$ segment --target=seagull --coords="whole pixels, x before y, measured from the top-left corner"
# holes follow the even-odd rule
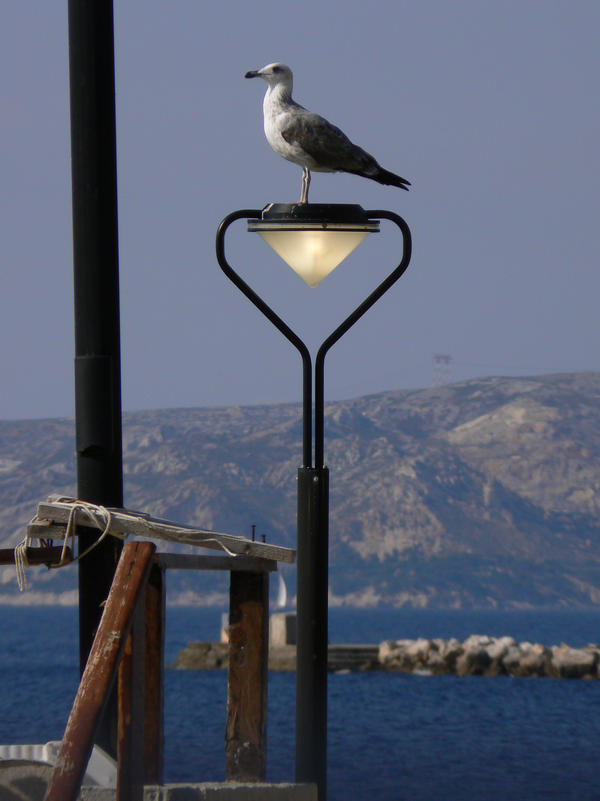
[[[408,191],[409,181],[381,167],[374,157],[355,144],[337,127],[319,115],[304,108],[292,99],[293,74],[286,64],[275,62],[260,69],[246,72],[245,78],[262,78],[268,85],[263,104],[265,137],[274,151],[284,158],[302,167],[302,183],[300,204],[308,203],[308,191],[311,179],[311,171],[324,172],[346,172],[369,178],[382,184],[396,186]]]

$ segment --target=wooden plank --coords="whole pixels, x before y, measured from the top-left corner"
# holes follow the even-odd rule
[[[264,781],[266,772],[267,671],[268,659],[268,573],[249,573],[232,571],[230,589],[229,646],[228,691],[226,729],[226,781],[256,782]]]
[[[78,562],[77,578],[78,594],[79,660],[80,675],[83,675],[102,615],[104,605],[109,594],[122,549],[122,542],[107,536],[84,561],[88,566],[81,570],[82,561]],[[118,702],[116,685],[109,697],[93,741],[115,759],[117,752]],[[77,541],[77,555],[80,556],[98,540],[98,530],[82,526]]]
[[[155,563],[166,569],[189,570],[214,570],[229,571],[234,569],[259,572],[264,570],[269,571],[277,571],[277,560],[242,555],[234,556],[212,556],[193,554],[182,554],[159,552],[154,557]],[[62,546],[54,546],[50,548],[35,547],[27,550],[32,552],[33,559],[29,564],[54,563],[59,561]],[[43,539],[64,539],[66,529],[64,525],[45,521],[43,528]],[[0,564],[14,564],[13,549],[1,549],[0,554]],[[72,552],[68,547],[69,560],[72,560]],[[41,557],[46,553],[51,557],[47,560]],[[29,529],[36,529],[38,524],[30,525]]]
[[[51,547],[28,547],[26,550],[27,561],[29,565],[39,565],[43,564],[47,565],[56,564],[60,562],[63,550],[62,546],[55,546]],[[0,549],[0,565],[15,564],[14,549]],[[72,551],[67,547],[65,555],[65,563],[72,561]]]
[[[295,558],[295,550],[266,543],[249,540],[245,538],[224,533],[205,530],[178,524],[152,517],[143,513],[124,509],[110,508],[111,518],[111,532],[141,536],[148,538],[157,537],[171,538],[178,542],[220,550],[226,550],[234,554],[241,554],[291,563]],[[66,524],[75,501],[64,500],[39,503],[37,513],[38,518]],[[89,524],[91,519],[83,509],[76,514],[82,525],[86,525],[86,516]]]
[[[146,598],[145,611],[146,621],[144,695],[144,784],[163,784],[164,748],[164,675],[165,611],[166,590],[164,569],[155,563],[152,567],[146,590]]]
[[[257,572],[277,570],[277,562],[273,560],[261,559],[253,557],[238,556],[234,557],[224,556],[208,556],[188,554],[157,553],[154,559],[156,563],[166,569],[191,570],[220,570],[229,571],[233,570]]]
[[[47,520],[37,520],[36,518],[35,522],[30,522],[27,526],[27,533],[30,538],[44,540],[64,539],[66,532],[66,525],[60,525]]]
[[[228,536],[237,541],[230,549],[229,542],[224,547],[234,555],[229,558],[242,557],[253,558],[265,563],[281,561],[289,563],[293,563],[295,559],[295,550],[286,548],[282,546],[273,546],[227,535],[218,535],[222,537]],[[64,539],[66,528],[64,524],[47,521],[40,534],[39,521],[28,526],[28,533],[31,537],[55,540]],[[211,542],[204,540],[200,543],[194,539],[192,534],[185,535],[187,539],[183,537],[176,540],[170,540],[163,538],[155,531],[148,531],[144,534],[139,532],[138,536],[144,536],[149,539],[154,538],[166,542],[173,542],[223,551],[223,547],[219,544],[222,540]],[[80,521],[77,525],[76,535],[85,525],[86,532],[91,529]],[[203,568],[200,561],[197,568],[192,567],[188,569],[213,569],[211,567]],[[221,568],[215,567],[214,569],[231,569],[226,567]],[[99,536],[99,529],[95,529]],[[183,565],[181,569],[186,569]],[[214,557],[205,557],[209,559]],[[252,546],[247,548],[246,545]]]
[[[150,572],[155,545],[145,542],[132,542],[124,546],[110,591],[68,721],[46,796],[44,801],[76,801],[87,763],[93,747],[95,734],[117,673],[119,663],[132,623],[137,603]]]
[[[144,750],[143,746],[145,725],[144,714],[144,684],[145,672],[144,668],[145,646],[145,588],[142,588],[136,609],[131,632],[127,638],[119,668],[118,693],[117,775],[116,801],[143,801],[144,763]]]

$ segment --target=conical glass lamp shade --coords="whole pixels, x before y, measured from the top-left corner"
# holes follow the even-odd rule
[[[286,204],[278,204],[265,208],[261,220],[249,220],[248,230],[259,233],[264,241],[313,289],[357,248],[369,233],[379,231],[379,223],[368,219],[361,207],[344,205]]]
[[[341,263],[367,236],[369,232],[357,231],[320,230],[302,229],[294,231],[269,231],[259,232],[263,239],[311,288],[315,287]]]

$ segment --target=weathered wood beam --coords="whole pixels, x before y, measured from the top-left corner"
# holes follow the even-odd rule
[[[54,546],[52,547],[28,547],[26,550],[26,557],[29,565],[39,565],[43,564],[48,565],[60,563],[63,550],[62,546]],[[14,549],[0,549],[0,564],[3,565],[15,564],[15,554]],[[72,562],[72,553],[70,548],[67,548],[65,554],[65,562]]]
[[[277,561],[253,557],[238,556],[234,557],[226,556],[207,556],[188,554],[156,553],[155,562],[166,569],[187,570],[195,570],[248,571],[252,572],[277,571]]]
[[[117,751],[117,778],[116,801],[143,801],[145,720],[144,719],[145,693],[145,616],[145,587],[141,592],[135,613],[131,632],[127,638],[118,673],[118,718]]]
[[[166,617],[165,612],[166,593],[164,568],[154,562],[146,588],[145,617],[146,621],[145,640],[144,711],[144,784],[163,784],[164,753],[164,658]]]
[[[44,801],[76,801],[94,742],[94,737],[117,674],[121,656],[131,629],[137,605],[150,573],[155,546],[147,542],[133,542],[124,545],[110,591],[68,721],[46,796]]]
[[[251,540],[243,537],[186,526],[151,517],[143,513],[120,508],[110,508],[111,520],[110,532],[140,536],[147,538],[157,537],[172,538],[176,541],[210,549],[225,550],[231,553],[291,563],[295,560],[295,550],[288,548]],[[65,524],[68,520],[75,502],[61,500],[38,504],[37,515],[39,519]],[[92,518],[87,516],[85,510],[81,509],[77,514],[80,525],[88,525]]]
[[[268,573],[251,573],[232,571],[230,589],[228,689],[226,729],[226,781],[258,782],[264,780],[266,772],[267,671],[268,663],[268,594],[269,580]]]

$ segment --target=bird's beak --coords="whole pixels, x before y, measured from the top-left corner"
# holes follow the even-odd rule
[[[252,71],[247,71],[244,77],[247,79],[251,78],[260,77],[260,75],[259,71],[254,70]]]

